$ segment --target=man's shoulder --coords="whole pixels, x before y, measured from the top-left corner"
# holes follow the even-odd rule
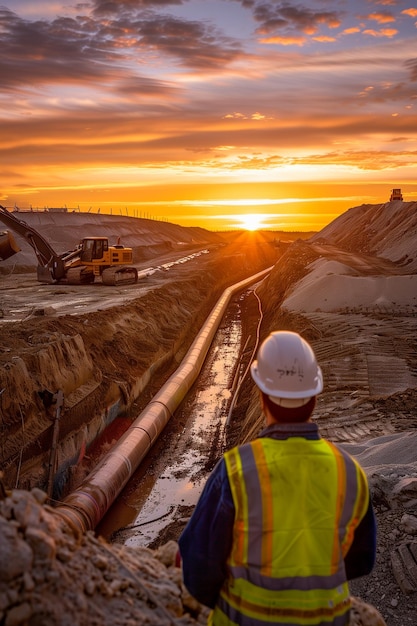
[[[228,459],[237,455],[240,455],[246,451],[253,447],[254,443],[259,439],[255,439],[255,440],[248,442],[240,444],[234,446],[224,453],[222,460],[225,464],[226,463]]]

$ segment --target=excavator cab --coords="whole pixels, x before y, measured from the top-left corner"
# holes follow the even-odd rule
[[[86,263],[92,262],[94,260],[102,260],[108,251],[109,247],[107,238],[84,238],[81,242],[81,257],[80,255],[81,262]]]

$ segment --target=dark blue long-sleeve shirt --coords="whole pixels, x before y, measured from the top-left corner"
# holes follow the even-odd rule
[[[205,486],[191,518],[179,540],[180,553],[182,560],[184,584],[192,595],[201,603],[211,608],[215,606],[220,590],[227,575],[227,560],[231,550],[235,510],[225,463],[221,458],[210,476]],[[345,558],[346,575],[348,580],[370,573],[374,565],[376,549],[376,524],[372,504],[370,499],[367,512],[355,531],[353,542]],[[320,438],[316,424],[310,422],[299,424],[277,424],[266,428],[259,436],[283,439],[293,436],[303,437],[314,440]]]

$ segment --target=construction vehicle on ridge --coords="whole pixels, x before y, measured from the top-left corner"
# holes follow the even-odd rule
[[[403,202],[403,198],[402,193],[400,188],[391,189],[390,202],[398,200]]]
[[[38,261],[37,278],[39,282],[49,284],[57,283],[78,284],[92,284],[99,276],[103,285],[110,285],[135,284],[138,279],[138,273],[135,267],[129,266],[133,261],[133,250],[118,244],[110,247],[108,237],[84,237],[74,249],[61,254],[57,254],[46,239],[37,231],[22,220],[18,218],[4,206],[0,205],[0,220],[26,240],[33,248]],[[11,233],[3,230],[0,234],[0,260],[6,259],[20,251],[20,249]]]

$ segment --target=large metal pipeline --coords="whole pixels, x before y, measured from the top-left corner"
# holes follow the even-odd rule
[[[201,369],[215,334],[232,296],[239,291],[265,277],[272,269],[268,268],[226,289],[211,312],[180,365],[106,456],[99,463],[80,486],[57,506],[56,511],[78,530],[84,532],[95,528],[122,490],[150,449],[190,389]]]

